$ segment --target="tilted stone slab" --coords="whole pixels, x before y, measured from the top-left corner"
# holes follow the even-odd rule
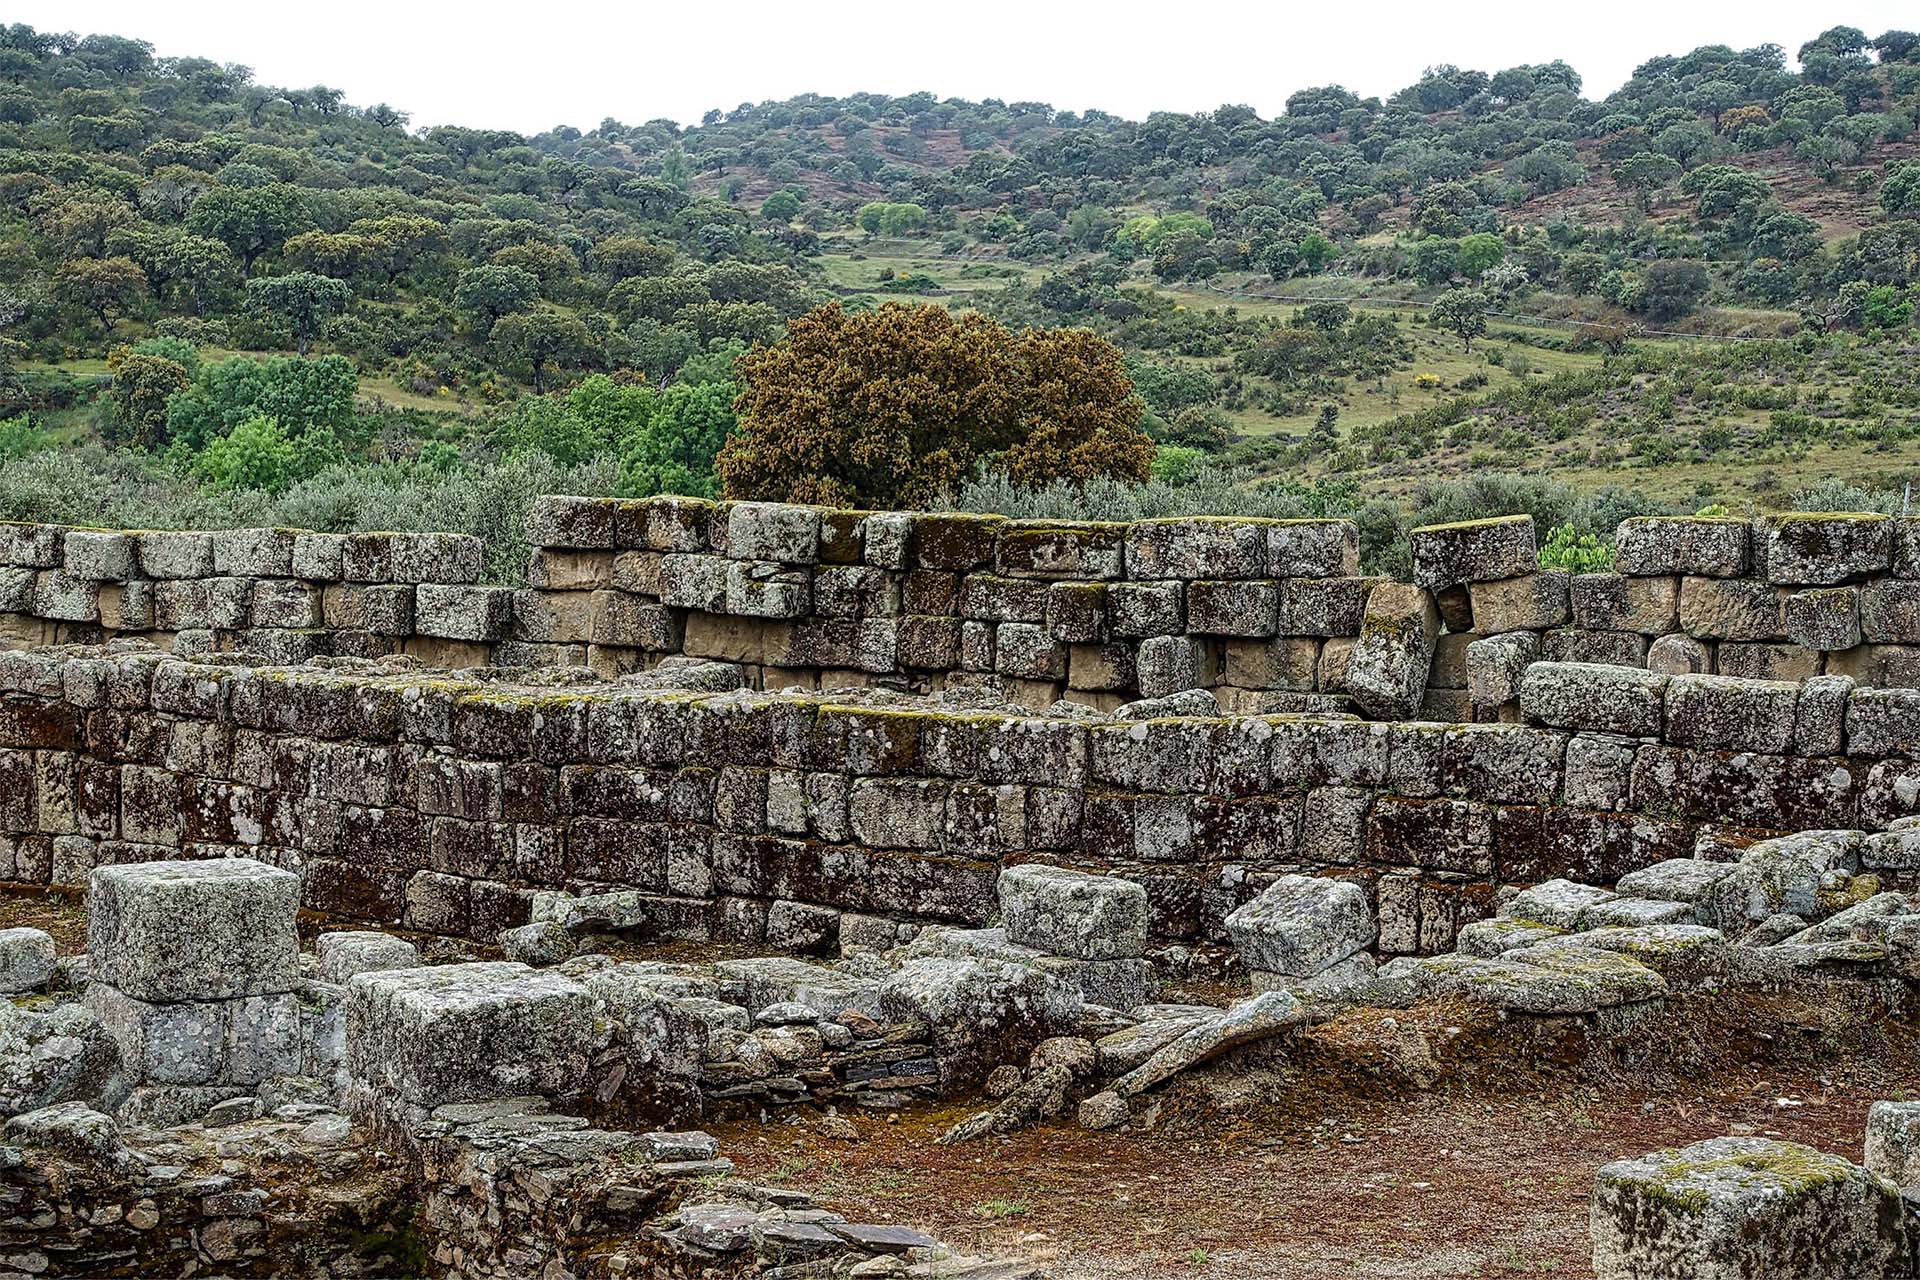
[[[1755,1138],[1724,1137],[1605,1165],[1597,1173],[1590,1214],[1596,1280],[1653,1280],[1657,1277],[1685,1277],[1689,1280],[1758,1280],[1761,1276],[1807,1280],[1858,1280],[1886,1275],[1901,1247],[1902,1207],[1894,1185],[1842,1159],[1802,1145]]]
[[[1113,1084],[1112,1089],[1124,1097],[1135,1095],[1235,1047],[1279,1035],[1304,1023],[1309,1016],[1306,1006],[1286,990],[1267,991],[1236,1003],[1218,1016],[1195,1025],[1153,1053],[1146,1061]]]
[[[1145,954],[1147,935],[1147,891],[1138,883],[1117,877],[1094,875],[1065,868],[1029,863],[1002,871],[996,886],[1003,921],[1010,941],[1054,954],[1090,960],[1134,959]]]
[[[1425,691],[1433,654],[1440,630],[1438,611],[1429,590],[1400,583],[1383,583],[1371,592],[1359,636],[1347,661],[1346,680],[1349,693],[1360,708],[1378,719],[1411,719],[1417,714]]]
[[[1734,872],[1738,865],[1695,858],[1679,858],[1666,860],[1621,876],[1616,885],[1619,892],[1641,898],[1691,904],[1698,901],[1716,884]]]
[[[1223,921],[1246,969],[1307,979],[1369,947],[1379,934],[1364,890],[1355,883],[1325,877],[1290,875],[1279,878],[1260,895],[1229,914]]]
[[[130,998],[149,1001],[212,1000],[290,991],[299,976],[295,920],[301,883],[295,874],[251,859],[216,860],[138,863],[96,868],[90,876],[88,898],[88,946],[93,979],[116,986]]]
[[[1667,984],[1655,971],[1629,957],[1595,948],[1546,942],[1509,951],[1492,960],[1457,954],[1396,960],[1381,969],[1382,984],[1409,987],[1415,995],[1452,994],[1512,1012],[1540,1015],[1586,1014],[1663,997],[1668,993]]]

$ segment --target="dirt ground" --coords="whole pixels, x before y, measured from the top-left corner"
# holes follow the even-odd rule
[[[954,1107],[893,1117],[846,1111],[863,1136],[859,1142],[832,1139],[810,1118],[710,1126],[743,1175],[807,1188],[847,1216],[911,1223],[967,1251],[1048,1261],[1059,1280],[1254,1280],[1428,1280],[1501,1277],[1591,1277],[1587,1200],[1596,1168],[1613,1159],[1726,1134],[1784,1138],[1860,1160],[1865,1112],[1871,1101],[1920,1092],[1920,1061],[1905,1040],[1841,1047],[1815,1045],[1822,1031],[1798,1029],[1790,1063],[1728,1060],[1702,1078],[1591,1085],[1575,1069],[1532,1066],[1505,1082],[1496,1069],[1397,1096],[1340,1083],[1321,1089],[1310,1073],[1276,1070],[1172,1088],[1153,1129],[1113,1134],[1083,1132],[1068,1120],[970,1146],[937,1146],[933,1139],[970,1108]],[[1754,1045],[1742,1043],[1729,1057],[1747,1058]]]

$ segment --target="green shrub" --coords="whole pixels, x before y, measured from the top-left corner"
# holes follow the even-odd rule
[[[1564,570],[1575,573],[1601,572],[1611,570],[1613,563],[1613,547],[1590,532],[1579,532],[1571,522],[1553,527],[1539,553],[1539,561],[1542,568]]]

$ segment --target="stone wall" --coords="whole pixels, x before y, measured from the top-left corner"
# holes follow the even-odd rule
[[[1488,914],[1497,887],[1563,877],[1604,884],[1637,867],[1769,831],[1880,826],[1920,809],[1920,691],[1854,688],[1848,681],[1789,684],[1573,664],[1533,664],[1521,678],[1515,724],[1385,723],[1312,715],[1132,719],[864,690],[822,694],[715,691],[741,679],[737,668],[680,661],[620,679],[550,671],[543,687],[528,672],[429,672],[389,661],[339,660],[282,668],[183,659],[144,647],[0,652],[0,879],[78,885],[95,865],[246,853],[300,872],[304,905],[332,916],[486,940],[530,918],[537,890],[640,890],[655,936],[736,939],[829,950],[842,937],[890,933],[895,922],[988,924],[1000,867],[1029,859],[1118,872],[1146,886],[1151,933],[1162,942],[1220,940],[1222,917],[1285,870],[1332,871],[1366,883],[1381,915],[1381,950],[1394,954],[1446,947],[1459,922]]]
[[[672,653],[743,663],[754,686],[877,684],[932,691],[954,674],[998,676],[1019,700],[1041,706],[1064,695],[1097,706],[1199,686],[1217,686],[1233,710],[1285,711],[1337,704],[1344,658],[1375,580],[1359,576],[1357,531],[1346,521],[1153,520],[1127,525],[1011,521],[995,516],[851,512],[775,504],[544,498],[531,515],[528,589],[477,586],[481,548],[475,539],[441,535],[335,535],[271,529],[204,533],[130,533],[0,524],[0,612],[16,645],[144,635],[181,654],[247,649],[275,661],[411,653],[439,666],[587,664],[610,674],[646,668]]]
[[[1359,575],[1356,528],[1336,520],[1163,519],[1120,524],[1031,521],[952,513],[879,513],[671,498],[628,501],[552,497],[535,504],[527,589],[478,585],[483,550],[477,539],[441,534],[326,534],[270,529],[212,532],[128,532],[0,523],[0,642],[23,645],[143,636],[184,655],[243,649],[274,661],[411,653],[436,666],[585,664],[609,674],[643,669],[674,653],[743,664],[753,687],[877,685],[922,692],[989,676],[1013,699],[1037,708],[1063,697],[1103,709],[1188,688],[1211,688],[1230,714],[1348,710],[1348,664],[1380,580]],[[1414,594],[1379,598],[1397,636],[1429,606],[1435,621],[1414,647],[1424,675],[1358,704],[1376,718],[1490,719],[1506,699],[1498,685],[1473,689],[1467,648],[1490,636],[1517,637],[1524,660],[1582,661],[1780,680],[1844,674],[1870,686],[1920,686],[1920,520],[1851,514],[1795,514],[1766,518],[1639,518],[1621,524],[1615,572],[1573,575],[1540,569],[1531,519],[1517,516],[1413,531]]]

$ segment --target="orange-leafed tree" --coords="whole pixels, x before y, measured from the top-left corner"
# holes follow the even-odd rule
[[[940,307],[889,303],[871,312],[849,313],[832,303],[792,320],[783,340],[748,351],[737,363],[739,427],[716,461],[726,496],[869,507],[924,507],[952,490],[981,462],[1002,466],[1017,483],[1033,485],[1105,475],[1144,481],[1154,448],[1139,426],[1141,410],[1117,348],[1088,332],[1040,330],[1017,334],[975,313],[956,317]]]

